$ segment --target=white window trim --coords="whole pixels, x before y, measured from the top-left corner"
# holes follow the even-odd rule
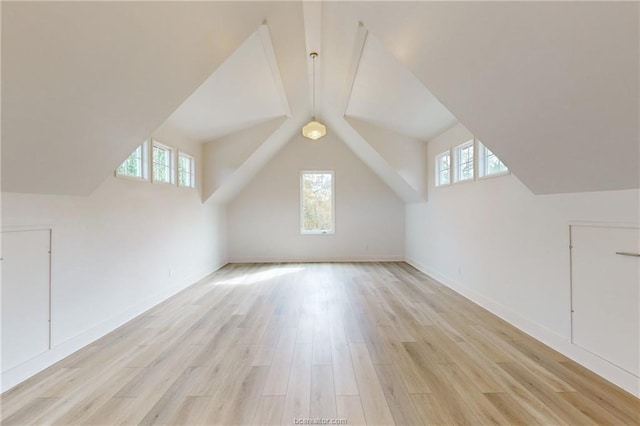
[[[331,170],[303,170],[300,172],[299,185],[299,190],[300,198],[299,203],[300,233],[303,235],[334,235],[336,232],[335,209],[335,172]],[[323,174],[331,174],[331,184],[332,182],[331,194],[332,198],[331,203],[332,208],[331,215],[331,231],[312,231],[304,230],[304,213],[303,202],[304,198],[303,189],[303,178],[304,174],[314,174],[312,173]]]
[[[453,160],[452,148],[447,150],[435,156],[435,187],[445,187],[451,185],[453,181],[453,172],[452,168]],[[440,183],[439,178],[440,180],[440,171],[441,171],[439,167],[440,163],[440,159],[445,154],[449,155],[449,183]]]
[[[483,180],[506,176],[512,173],[507,166],[507,170],[502,172],[490,174],[486,174],[485,152],[487,148],[481,141],[475,139],[476,143],[477,157],[477,180]],[[482,161],[482,167],[485,169],[484,174],[481,175],[480,170],[480,165]],[[493,153],[501,162],[503,161]]]
[[[119,165],[114,172],[114,176],[120,178],[127,179],[135,181],[143,182],[147,182],[150,180],[149,165],[149,145],[148,140],[145,140],[140,146],[136,147],[136,151],[141,145],[142,149],[142,156],[141,160],[142,172],[142,177],[134,176],[126,174],[122,174],[118,172]],[[132,154],[129,154],[128,158]],[[125,159],[123,162],[127,160]]]
[[[149,157],[149,161],[151,165],[151,169],[150,178],[153,183],[173,185],[175,184],[176,165],[177,159],[175,155],[175,149],[158,141],[153,138]],[[170,177],[169,181],[157,180],[154,177],[154,172],[155,164],[153,160],[153,147],[157,146],[160,148],[169,150],[170,153],[169,170]]]
[[[508,170],[503,172],[491,174],[477,177],[477,180],[486,180],[501,177],[503,177],[511,174],[510,170]]]
[[[475,138],[456,146],[452,149],[453,153],[451,158],[454,165],[453,182],[455,184],[459,184],[471,182],[476,181],[478,173],[477,166],[478,165],[477,158],[477,149],[476,142]],[[458,159],[460,151],[469,146],[473,146],[473,154],[472,158],[473,164],[473,174],[472,178],[468,179],[460,180],[459,175],[459,169]]]
[[[176,183],[179,188],[192,189],[196,189],[195,165],[195,157],[182,151],[178,150],[178,153],[176,157],[176,180],[175,178]],[[190,159],[191,165],[191,179],[190,186],[180,185],[178,176],[179,170],[179,160],[181,156]]]

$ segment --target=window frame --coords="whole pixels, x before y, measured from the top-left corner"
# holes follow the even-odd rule
[[[183,188],[191,189],[195,189],[196,185],[195,172],[195,157],[182,151],[178,150],[178,153],[176,157],[177,164],[176,165],[176,183],[178,187]],[[189,159],[191,165],[190,180],[190,185],[181,185],[179,177],[180,169],[180,157]]]
[[[335,171],[331,170],[301,170],[299,180],[299,192],[300,196],[299,205],[299,216],[300,222],[299,227],[301,235],[333,235],[336,233],[335,204]],[[331,230],[322,231],[312,230],[304,230],[304,174],[331,174]]]
[[[166,145],[154,139],[152,139],[150,154],[149,158],[151,166],[151,171],[150,176],[153,183],[167,184],[171,185],[175,184],[176,161],[175,150],[173,147]],[[156,164],[153,159],[153,149],[156,147],[167,150],[169,153],[169,181],[158,180],[154,177],[154,173],[156,166]]]
[[[477,174],[477,163],[476,158],[477,150],[475,144],[475,138],[474,138],[453,148],[453,162],[455,166],[454,168],[453,181],[454,184],[472,182],[476,180]],[[460,162],[461,156],[460,154],[462,150],[467,148],[472,146],[473,152],[471,157],[472,167],[472,174],[471,178],[464,179],[460,179],[460,168],[461,164]]]
[[[477,163],[477,167],[478,173],[477,179],[487,179],[509,175],[510,171],[509,169],[495,153],[488,148],[480,141],[476,139],[477,153],[478,158]],[[490,173],[490,174],[486,172],[488,162],[486,153],[489,152],[501,162],[505,166],[506,170],[496,173]]]
[[[149,168],[149,140],[145,140],[140,145],[136,147],[134,151],[127,156],[119,166],[115,169],[114,174],[115,177],[133,180],[138,181],[149,181],[150,177]],[[140,147],[141,151],[141,155],[140,162],[141,172],[142,176],[136,176],[128,174],[119,173],[118,169],[122,166],[122,164],[130,158]]]
[[[451,185],[453,180],[452,165],[452,151],[453,150],[449,149],[435,156],[435,187],[447,186]],[[448,168],[449,174],[449,178],[447,183],[441,183],[440,179],[441,175],[442,169],[440,169],[440,159],[445,155],[449,156]]]

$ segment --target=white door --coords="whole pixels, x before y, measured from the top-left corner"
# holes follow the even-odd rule
[[[631,227],[571,226],[572,280],[572,342],[634,375],[640,376],[640,255],[640,229]]]
[[[2,232],[1,317],[2,336],[1,340],[2,346],[1,352],[2,356],[1,370],[4,372],[20,364],[49,349],[50,339],[50,253],[51,231],[47,230],[20,231]]]

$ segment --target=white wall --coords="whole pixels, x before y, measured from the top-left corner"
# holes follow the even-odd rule
[[[429,202],[406,205],[406,256],[410,263],[498,314],[539,339],[627,389],[638,394],[638,379],[631,376],[570,344],[569,221],[592,221],[638,223],[640,215],[640,191],[632,190],[535,196],[513,175],[435,188],[433,172],[429,176]],[[428,164],[433,166],[435,155],[470,139],[472,135],[463,127],[458,125],[428,143]]]
[[[269,136],[285,121],[281,118],[277,118],[225,136],[207,143],[203,144],[203,162],[205,166],[203,177],[203,199],[206,200],[230,178],[257,149],[265,140]]]
[[[225,210],[212,204],[201,204],[202,177],[197,173],[197,191],[165,184],[154,184],[123,178],[109,177],[88,197],[2,193],[2,226],[52,225],[52,350],[2,375],[2,390],[9,387],[101,336],[220,267],[226,262]],[[175,146],[196,157],[197,171],[201,170],[201,146],[161,132],[158,138],[168,145]]]
[[[256,261],[318,261],[341,260],[400,260],[404,258],[404,205],[391,190],[334,135],[330,133],[324,138],[314,143],[298,135],[272,160],[227,207],[229,260],[237,262]],[[335,235],[300,235],[299,180],[300,170],[335,170],[336,230]]]
[[[425,160],[427,148],[427,145],[424,140],[420,140],[385,129],[355,118],[348,118],[348,121],[364,138],[391,166],[408,183],[425,199],[427,198],[427,165]]]

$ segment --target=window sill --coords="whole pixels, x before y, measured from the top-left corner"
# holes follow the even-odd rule
[[[501,177],[506,176],[511,174],[510,170],[505,172],[497,173],[488,175],[480,176],[476,179],[479,180],[484,180]]]
[[[463,184],[467,183],[471,183],[476,181],[476,179],[475,177],[473,178],[462,180],[454,181],[453,185]]]
[[[334,235],[335,233],[335,231],[300,231],[301,235]]]
[[[156,180],[152,180],[153,185],[154,184],[157,184],[173,186],[176,184],[172,182],[160,181]]]
[[[149,180],[148,178],[133,176],[130,175],[118,174],[116,171],[115,176],[116,178],[120,178],[133,181],[144,182],[149,182]]]

